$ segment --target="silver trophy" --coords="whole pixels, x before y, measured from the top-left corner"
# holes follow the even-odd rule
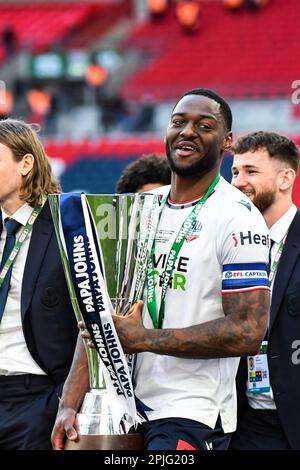
[[[66,449],[78,450],[85,449],[107,449],[111,450],[130,449],[142,449],[142,439],[140,434],[132,431],[138,422],[131,379],[134,360],[133,355],[125,357],[114,328],[111,313],[126,315],[132,304],[141,298],[146,277],[147,267],[158,219],[160,196],[148,195],[93,195],[63,194],[49,196],[51,210],[73,307],[77,320],[84,320],[98,350],[86,347],[89,368],[90,390],[86,395],[76,419],[76,424],[80,438],[78,442],[67,441]]]

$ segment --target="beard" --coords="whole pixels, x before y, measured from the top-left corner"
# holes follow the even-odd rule
[[[263,190],[265,191],[255,194],[252,200],[253,204],[257,207],[262,214],[275,202],[275,192],[271,190]]]
[[[217,153],[212,151],[207,153],[202,159],[197,160],[192,163],[187,167],[182,167],[176,163],[172,156],[172,151],[168,142],[166,142],[166,154],[171,170],[179,176],[184,177],[201,177],[205,175],[215,168],[217,164],[220,157]]]

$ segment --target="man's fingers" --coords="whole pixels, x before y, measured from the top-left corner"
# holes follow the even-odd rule
[[[91,339],[90,335],[88,331],[89,330],[84,329],[86,330],[81,330],[80,332],[80,336],[85,339],[89,339],[87,340]]]
[[[86,328],[86,326],[84,322],[83,321],[79,321],[77,324],[80,330],[80,334],[81,338],[88,340],[87,343],[88,347],[93,348],[91,349],[95,348],[95,346],[91,338],[90,334]]]
[[[71,428],[66,428],[66,435],[69,440],[74,441],[78,438],[78,435],[75,429],[73,428],[75,427],[69,427]]]
[[[134,304],[132,308],[132,312],[130,313],[134,313],[141,314],[144,302],[141,300],[140,300],[135,304]]]
[[[64,439],[58,438],[56,438],[53,443],[53,450],[64,450],[64,448],[65,444]]]
[[[130,307],[128,314],[130,314],[135,311],[138,310],[142,310],[144,302],[141,300],[138,301]]]

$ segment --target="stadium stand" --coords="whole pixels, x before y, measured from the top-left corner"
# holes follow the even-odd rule
[[[121,18],[130,16],[131,12],[131,7],[129,2],[117,2],[110,5],[98,3],[99,4],[93,6],[92,14],[87,17],[85,21],[81,22],[64,42],[64,47],[71,49],[85,48],[90,46],[97,41],[112,29],[117,22]]]
[[[0,10],[0,31],[8,24],[12,27],[15,32],[18,43],[21,48],[30,48],[37,52],[46,50],[60,41],[77,26],[93,14],[95,6],[87,4],[73,6],[71,3],[61,4],[46,3],[46,4],[33,3],[29,4],[19,4],[1,5]]]
[[[145,66],[124,85],[123,92],[126,99],[137,99],[149,88],[157,100],[175,99],[186,89],[196,87],[201,79],[201,85],[217,89],[221,93],[233,98],[248,97],[262,97],[285,96],[290,93],[289,85],[298,75],[300,32],[297,21],[300,11],[299,0],[291,0],[284,2],[274,0],[263,9],[256,12],[242,10],[235,13],[226,10],[220,2],[203,2],[201,10],[201,27],[197,35],[190,37],[182,34],[173,10],[160,23],[146,22],[133,31],[129,43],[138,47],[152,55],[153,60],[148,60]],[[279,61],[277,51],[281,51]]]
[[[300,78],[298,74],[300,31],[297,24],[300,11],[299,0],[272,0],[262,9],[256,11],[245,8],[232,12],[225,9],[222,0],[201,0],[201,23],[198,31],[191,36],[184,34],[175,13],[175,2],[170,2],[167,10],[158,21],[149,16],[134,14],[134,9],[148,3],[129,0],[57,2],[42,2],[0,3],[0,32],[8,24],[13,28],[22,54],[31,49],[37,52],[46,51],[76,51],[80,48],[88,53],[97,51],[94,46],[109,45],[108,36],[115,35],[113,43],[125,59],[121,70],[110,73],[108,83],[113,79],[119,80],[118,96],[131,110],[139,109],[146,95],[150,97],[155,107],[154,127],[151,131],[136,133],[134,127],[128,132],[119,125],[105,128],[102,120],[105,101],[115,98],[108,87],[101,90],[98,102],[95,94],[85,88],[84,77],[82,83],[65,77],[59,81],[42,80],[23,83],[18,94],[22,99],[30,89],[41,89],[54,95],[57,106],[53,133],[42,129],[47,151],[58,169],[64,190],[82,189],[88,192],[113,192],[120,173],[127,163],[145,153],[164,153],[163,136],[171,106],[183,91],[200,85],[215,89],[230,100],[238,127],[234,130],[236,135],[260,128],[288,134],[300,144],[300,104],[291,102],[291,83]],[[222,169],[225,178],[230,179],[230,157],[226,155]],[[139,58],[133,67],[126,54],[132,52]],[[15,118],[28,116],[22,108],[16,107]],[[296,201],[300,206],[300,184],[295,184]],[[4,47],[0,44],[0,61],[5,58]],[[128,28],[120,28],[121,23],[126,17]],[[123,75],[125,65],[130,72]],[[15,87],[6,87],[13,90],[20,86],[17,82]],[[18,103],[18,96],[14,96],[14,103]],[[15,79],[13,69],[10,78]],[[118,39],[116,33],[119,24]]]

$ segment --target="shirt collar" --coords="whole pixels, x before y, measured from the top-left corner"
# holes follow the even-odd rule
[[[270,237],[272,241],[273,239],[275,243],[279,244],[283,239],[289,228],[289,227],[293,220],[295,216],[297,211],[297,207],[293,204],[292,205],[287,211],[276,223],[271,226],[270,231]]]
[[[2,218],[3,222],[6,218],[11,217],[22,225],[25,226],[33,209],[31,206],[26,203],[10,216],[1,208],[2,216]]]

